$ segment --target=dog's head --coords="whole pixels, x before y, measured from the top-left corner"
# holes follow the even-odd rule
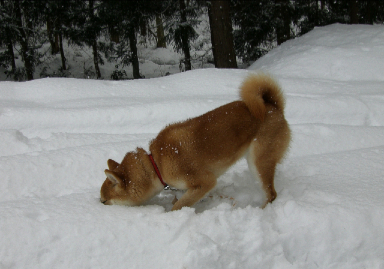
[[[123,174],[114,171],[120,164],[110,159],[109,158],[108,163],[109,169],[104,170],[107,177],[103,184],[101,188],[100,194],[101,196],[100,200],[103,204],[108,205],[118,204],[121,205],[131,205],[126,186],[126,180]]]
[[[106,205],[122,205],[133,206],[141,204],[150,198],[155,194],[153,184],[146,168],[144,157],[145,155],[145,150],[138,149],[138,152],[130,152],[126,154],[121,164],[118,163],[112,160],[108,160],[108,165],[109,169],[104,170],[107,177],[102,186],[100,193],[101,197],[100,201]],[[149,163],[149,156],[147,160]]]

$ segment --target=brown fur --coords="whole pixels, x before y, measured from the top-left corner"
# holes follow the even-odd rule
[[[284,99],[280,88],[272,78],[266,75],[250,75],[242,84],[240,94],[242,101],[237,101],[224,105],[202,115],[179,123],[172,124],[163,129],[151,143],[149,148],[165,182],[172,187],[186,190],[185,194],[174,204],[172,210],[178,210],[185,206],[192,206],[202,198],[215,187],[217,178],[221,175],[240,158],[245,155],[250,169],[254,177],[260,177],[266,196],[266,204],[273,201],[276,197],[274,182],[275,165],[283,158],[290,141],[290,129],[284,117]],[[162,190],[163,186],[157,176],[147,153],[139,147],[136,152],[127,153],[120,165],[109,159],[108,164],[109,170],[105,171],[107,177],[101,189],[101,201],[106,204],[138,205],[151,198]]]

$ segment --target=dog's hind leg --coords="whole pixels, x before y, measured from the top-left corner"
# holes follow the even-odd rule
[[[266,201],[264,205],[263,204],[263,208],[269,203],[270,203],[275,200],[277,194],[274,187],[274,176],[275,172],[276,162],[275,162],[271,160],[269,164],[266,164],[265,161],[258,160],[256,163],[260,176],[262,182],[263,188],[266,194]]]
[[[251,172],[255,178],[259,178],[262,184],[263,189],[266,195],[266,201],[263,208],[269,203],[276,199],[277,194],[274,187],[274,180],[275,168],[278,161],[274,157],[268,150],[264,150],[256,141],[250,147],[247,157],[248,166]]]
[[[215,187],[217,181],[215,176],[211,173],[207,173],[203,174],[200,173],[199,175],[195,175],[192,179],[189,175],[188,182],[195,183],[189,187],[185,193],[173,206],[172,211],[181,209],[183,207],[189,206],[188,207],[192,206],[205,196],[207,193]]]

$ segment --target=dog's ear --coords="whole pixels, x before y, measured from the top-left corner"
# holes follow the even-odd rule
[[[120,166],[118,165],[120,164],[115,161],[111,159],[110,158],[107,162],[107,163],[109,170],[113,170],[118,166]]]
[[[109,180],[114,184],[122,184],[123,181],[122,180],[116,173],[107,169],[106,168],[105,173],[106,175]]]

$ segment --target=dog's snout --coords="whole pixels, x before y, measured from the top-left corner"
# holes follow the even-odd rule
[[[100,199],[100,202],[104,204],[105,205],[112,205],[111,201],[109,200],[104,200]]]

